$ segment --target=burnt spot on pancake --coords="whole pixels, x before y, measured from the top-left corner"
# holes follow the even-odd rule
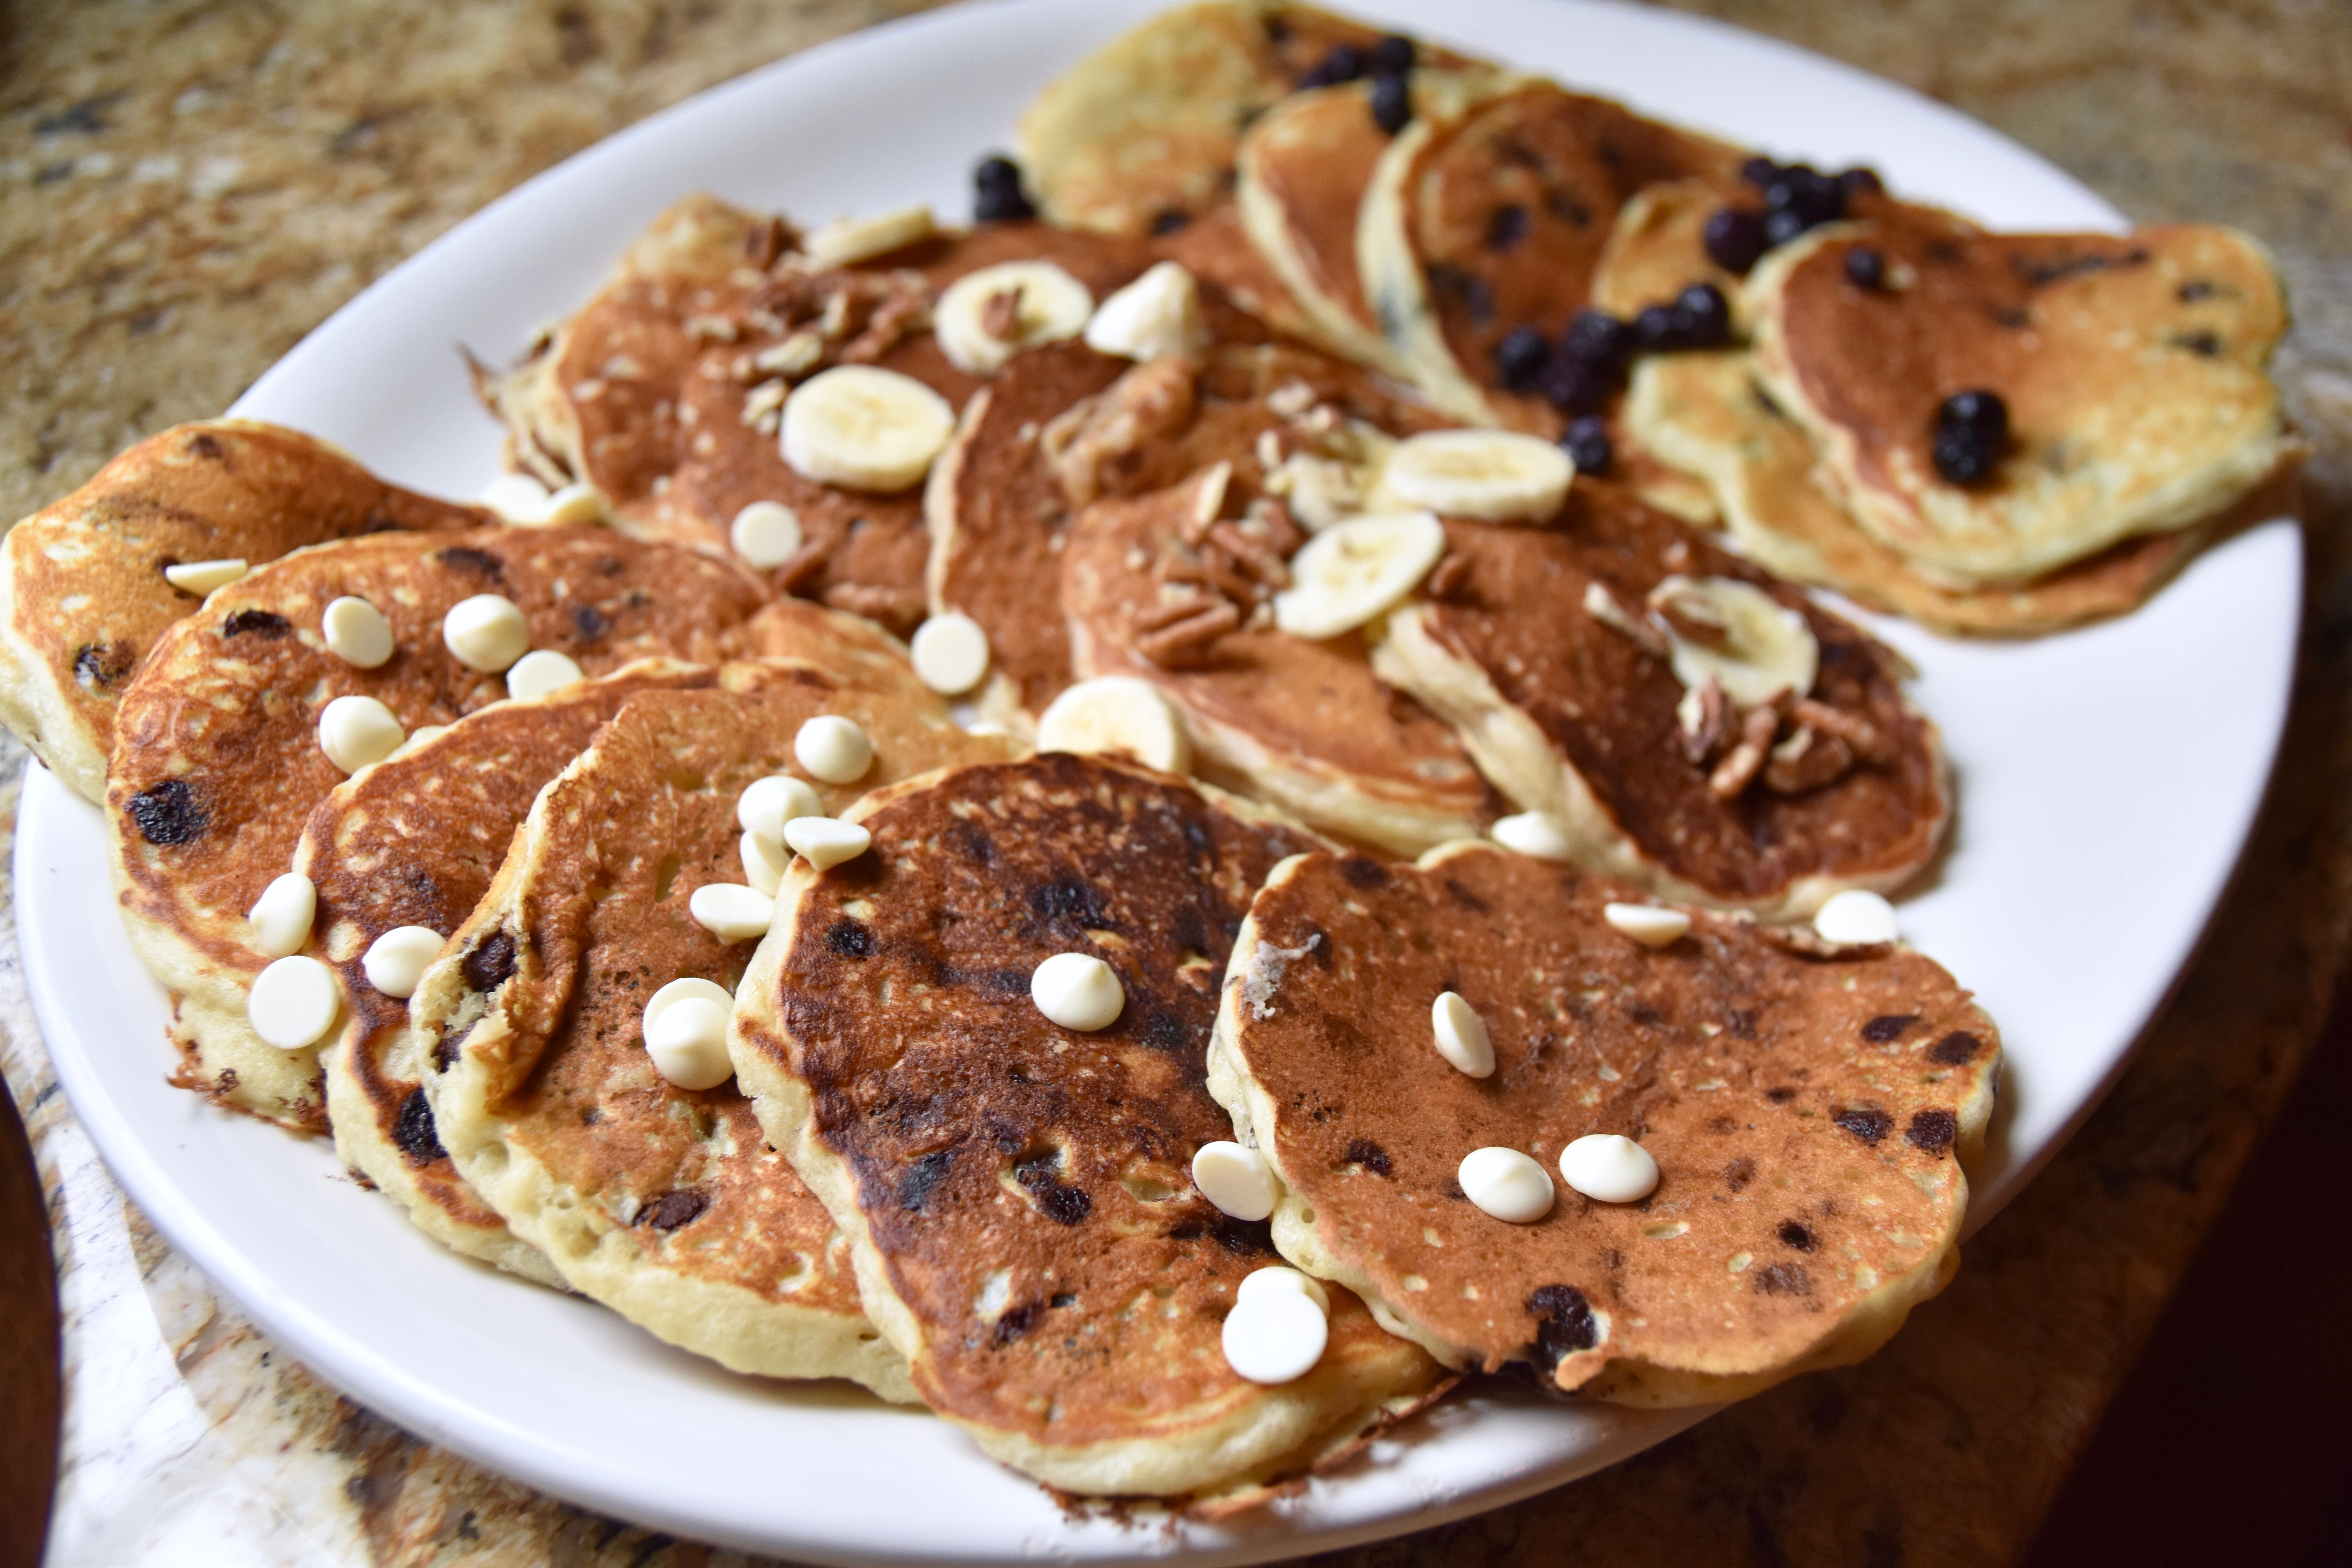
[[[709,1207],[709,1200],[706,1194],[693,1189],[677,1189],[666,1194],[640,1212],[638,1221],[664,1233],[673,1232],[692,1222]]]
[[[941,835],[942,839],[956,854],[975,865],[985,868],[994,864],[995,845],[982,829],[968,821],[958,819],[950,823]]]
[[[1945,1066],[1962,1066],[1974,1059],[1982,1047],[1982,1043],[1976,1036],[1961,1031],[1954,1031],[1942,1037],[1927,1053],[1929,1062]]]
[[[1727,1164],[1723,1173],[1724,1184],[1733,1193],[1740,1192],[1754,1180],[1757,1169],[1755,1161],[1749,1157],[1743,1156]]]
[[[1957,1119],[1952,1111],[1942,1109],[1930,1109],[1915,1113],[1906,1131],[1906,1142],[1924,1152],[1939,1158],[1952,1148],[1958,1134]]]
[[[1341,874],[1349,885],[1358,889],[1367,890],[1387,887],[1391,879],[1388,870],[1378,862],[1366,857],[1350,857],[1340,865]]]
[[[1839,1112],[1833,1119],[1834,1124],[1871,1145],[1875,1146],[1892,1129],[1893,1119],[1885,1110],[1875,1107],[1865,1106],[1849,1108]]]
[[[914,1161],[900,1176],[894,1191],[899,1209],[910,1212],[921,1212],[931,1194],[950,1173],[956,1150],[950,1148],[927,1154]]]
[[[997,1320],[991,1335],[992,1342],[998,1345],[1009,1344],[1025,1335],[1033,1327],[1042,1310],[1041,1304],[1034,1300],[1009,1309]]]
[[[220,443],[210,433],[199,432],[190,438],[186,450],[192,455],[216,461],[226,462],[226,453]]]
[[[604,613],[592,604],[583,604],[572,608],[572,618],[578,637],[583,642],[593,643],[604,637],[611,628],[611,622]]]
[[[1384,1177],[1391,1175],[1392,1165],[1390,1156],[1378,1143],[1369,1139],[1358,1138],[1350,1142],[1345,1152],[1345,1163],[1361,1167],[1371,1173]]]
[[[1600,1330],[1588,1296],[1574,1285],[1554,1283],[1538,1288],[1528,1297],[1525,1309],[1538,1319],[1535,1340],[1530,1349],[1530,1359],[1548,1373],[1566,1356],[1591,1349],[1600,1342]]]
[[[1812,1232],[1801,1222],[1791,1220],[1781,1223],[1776,1233],[1779,1240],[1785,1246],[1801,1252],[1811,1252],[1815,1248],[1816,1239]]]
[[[1776,1264],[1758,1271],[1753,1288],[1757,1293],[1774,1296],[1808,1296],[1812,1293],[1809,1272],[1801,1266],[1795,1264]]]
[[[1756,1039],[1757,1011],[1750,1009],[1742,1009],[1730,1012],[1725,1025],[1726,1032],[1735,1038],[1745,1040]]]
[[[243,636],[253,636],[270,640],[281,639],[292,631],[291,623],[283,616],[261,609],[245,609],[234,613],[225,619],[220,629],[221,638],[226,639]]]
[[[1885,1044],[1897,1040],[1913,1026],[1919,1021],[1916,1014],[1900,1015],[1885,1015],[1874,1017],[1862,1026],[1861,1033],[1865,1040],[1874,1044]]]
[[[503,560],[488,551],[467,546],[449,546],[436,552],[433,559],[444,567],[492,581],[503,582]]]
[[[2224,346],[2218,335],[2210,331],[2200,331],[2172,334],[2166,340],[2169,345],[2208,358],[2219,358]]]
[[[183,779],[168,779],[130,797],[125,807],[142,836],[151,844],[165,847],[186,845],[202,836],[208,823],[208,813],[189,784]]]
[[[1213,1240],[1226,1253],[1239,1257],[1275,1256],[1277,1251],[1271,1236],[1271,1220],[1246,1221],[1220,1214],[1213,1222],[1190,1220],[1172,1227],[1166,1234],[1171,1240],[1189,1241],[1205,1237]]]
[[[1799,1091],[1794,1086],[1778,1086],[1767,1090],[1765,1099],[1776,1105],[1786,1105],[1795,1099]]]
[[[517,943],[512,934],[501,929],[491,932],[471,949],[461,961],[461,975],[469,988],[477,993],[487,994],[496,989],[514,973],[517,957]]]
[[[404,1097],[397,1111],[393,1136],[402,1153],[411,1165],[423,1166],[447,1157],[437,1137],[437,1128],[426,1093],[420,1085]]]
[[[81,646],[73,655],[72,668],[77,682],[86,689],[96,689],[110,686],[128,673],[135,661],[135,651],[127,644],[101,642]]]
[[[872,957],[877,950],[877,943],[870,929],[856,920],[845,917],[833,922],[826,931],[825,943],[828,952],[839,958],[860,961]]]

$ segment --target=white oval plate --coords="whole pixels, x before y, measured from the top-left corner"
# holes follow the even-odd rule
[[[1454,1399],[1305,1494],[1224,1526],[1074,1521],[1041,1490],[984,1459],[949,1425],[845,1391],[740,1379],[654,1341],[606,1312],[455,1258],[341,1173],[325,1142],[297,1142],[164,1084],[166,1001],[128,948],[109,889],[100,816],[37,768],[25,793],[16,861],[19,919],[29,987],[65,1089],[116,1175],[162,1231],[312,1369],[409,1430],[581,1504],[681,1534],[827,1563],[1192,1556],[1202,1563],[1265,1560],[1427,1526],[1586,1474],[1663,1438],[1702,1415],[1565,1407],[1489,1389]],[[1980,994],[2008,1041],[2004,1108],[1971,1221],[1979,1223],[2046,1159],[2115,1075],[2193,948],[2251,826],[2284,719],[2299,601],[2299,535],[2278,521],[2208,553],[2148,607],[2121,622],[2035,643],[1962,645],[1878,623],[1918,664],[1917,699],[1943,727],[1961,784],[1955,844],[1928,885],[1902,905],[1906,932]],[[458,344],[496,363],[520,353],[536,325],[576,307],[645,221],[694,188],[813,221],[919,200],[963,215],[970,163],[1000,146],[1034,90],[1093,46],[1159,7],[1159,0],[1023,0],[959,8],[871,31],[741,78],[613,137],[496,202],[364,292],[265,375],[232,411],[317,432],[402,483],[470,496],[495,473],[499,433],[471,399]],[[1370,0],[1354,9],[1786,156],[1875,164],[1895,188],[2011,227],[2114,227],[2119,215],[2059,171],[1947,108],[1790,47],[1687,17],[1563,0]]]

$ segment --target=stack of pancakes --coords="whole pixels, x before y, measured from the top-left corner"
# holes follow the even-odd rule
[[[518,472],[570,499],[525,522],[399,490],[294,432],[216,421],[153,437],[11,534],[0,554],[0,716],[109,818],[133,946],[176,998],[177,1080],[218,1103],[315,1135],[453,1250],[595,1300],[742,1373],[851,1379],[959,1422],[986,1452],[1065,1491],[1240,1506],[1349,1455],[1467,1374],[1517,1370],[1559,1394],[1658,1405],[1727,1398],[1868,1353],[1948,1278],[1999,1061],[1998,1031],[1942,968],[1884,933],[1858,942],[1800,924],[1836,894],[1895,891],[1937,853],[1954,805],[1941,745],[1894,651],[1803,592],[1821,584],[1962,630],[2035,630],[2135,605],[2293,456],[2261,364],[2284,318],[2259,253],[2223,230],[2001,237],[1853,182],[1842,211],[1733,268],[1706,237],[1774,201],[1738,151],[1557,87],[1301,6],[1234,2],[1173,11],[1087,59],[1041,96],[1021,128],[1033,215],[948,230],[915,211],[799,227],[698,196],[661,217],[597,295],[482,387]],[[1456,1179],[1474,1149],[1543,1160],[1595,1133],[1635,1140],[1660,1178],[1633,1203],[1568,1194],[1529,1224],[1496,1219]],[[1254,1382],[1223,1348],[1243,1283],[1280,1262],[1312,1275],[1328,1339],[1300,1376]],[[2007,400],[2011,441],[1987,481],[1945,482],[1928,452],[1942,398],[1989,386]],[[761,863],[747,788],[792,774],[854,853]],[[653,1016],[685,994],[732,1004],[720,1081],[680,1082],[646,1046]],[[1098,1030],[1055,1022],[1031,977],[1064,954],[1100,961],[1121,1004]],[[295,958],[332,984],[331,1025],[289,1049],[253,988]],[[1271,1209],[1230,1213],[1194,1184],[1194,1155],[1232,1142],[1264,1164]],[[460,624],[488,596],[556,679],[485,666]],[[1431,1004],[1448,992],[1482,1021],[1493,1063],[1476,1078],[1432,1043]],[[769,878],[766,934],[712,926],[697,894]],[[329,705],[356,698],[401,742],[335,761]],[[1632,324],[1698,283],[1717,291],[1711,331]],[[847,721],[871,752],[840,767],[803,743],[814,721]],[[355,598],[389,636],[380,657],[333,629]],[[380,962],[397,941],[441,944],[420,975]],[[278,931],[289,878],[308,928]]]

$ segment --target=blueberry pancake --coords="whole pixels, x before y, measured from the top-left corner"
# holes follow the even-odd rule
[[[1765,260],[1753,281],[1759,375],[1777,404],[1807,430],[1855,521],[1921,574],[1958,587],[2024,582],[2137,535],[2189,529],[2215,516],[2277,470],[2291,447],[2266,363],[2288,323],[2284,300],[2270,259],[2252,238],[2219,226],[2164,224],[2127,234],[1926,236],[1892,227],[1826,230]],[[1873,252],[1874,288],[1854,281],[1849,258]]]
[[[1646,884],[1668,897],[1780,919],[1806,915],[1843,888],[1892,889],[1933,856],[1951,810],[1947,769],[1937,731],[1903,694],[1896,654],[1668,516],[1605,484],[1580,479],[1550,526],[1512,528],[1448,520],[1447,546],[1460,563],[1443,595],[1424,595],[1391,615],[1374,668],[1454,724],[1486,777],[1522,807],[1553,816],[1583,865]]]
[[[185,1055],[178,1080],[223,1102],[307,1131],[326,1131],[314,1046],[270,1046],[247,1019],[247,990],[268,963],[247,916],[276,878],[288,871],[310,811],[363,761],[381,760],[390,725],[405,733],[446,723],[509,695],[504,678],[461,662],[445,637],[445,617],[461,602],[495,595],[519,611],[516,637],[595,676],[652,655],[712,662],[740,651],[767,590],[749,571],[697,551],[630,539],[601,527],[557,526],[435,534],[389,533],[343,540],[288,555],[212,594],[202,615],[177,622],[159,638],[123,695],[108,781],[111,858],[125,922],[141,958],[178,1000],[173,1033]],[[383,662],[364,668],[332,648],[321,632],[330,605],[345,596],[364,601],[381,631]],[[321,744],[331,704],[348,697],[382,704],[360,732],[376,747],[340,766]],[[328,727],[341,735],[346,709]]]
[[[128,448],[70,494],[15,525],[0,551],[0,719],[73,790],[95,803],[103,799],[117,707],[137,664],[169,625],[197,610],[212,585],[198,567],[218,562],[226,574],[329,540],[383,531],[474,528],[496,521],[481,509],[454,505],[385,483],[324,442],[282,427],[246,420],[213,420],[175,426]]]
[[[1936,963],[1897,945],[1811,955],[1748,921],[1694,912],[1687,935],[1655,948],[1613,930],[1604,907],[1641,896],[1625,883],[1484,846],[1454,846],[1405,868],[1316,854],[1286,863],[1256,899],[1228,969],[1208,1079],[1237,1130],[1275,1167],[1284,1189],[1272,1219],[1275,1241],[1296,1266],[1362,1294],[1385,1322],[1452,1366],[1492,1370],[1520,1362],[1557,1391],[1654,1407],[1743,1397],[1798,1373],[1865,1357],[1952,1276],[1972,1163],[1992,1104],[1999,1038],[1990,1019]],[[1633,1138],[1655,1163],[1654,1190],[1602,1202],[1558,1179],[1547,1210],[1507,1222],[1465,1196],[1463,1160],[1475,1150],[1519,1150],[1553,1177],[1565,1147],[1593,1134]],[[1433,1045],[1432,1003],[1452,991],[1475,1012],[1492,1047],[1488,1077],[1469,1077]]]
[[[1476,835],[1491,795],[1453,728],[1375,674],[1359,632],[1316,642],[1261,625],[1202,582],[1214,544],[1202,520],[1226,510],[1223,476],[1213,473],[1141,498],[1097,502],[1079,517],[1061,557],[1062,594],[1079,675],[1139,677],[1154,684],[1181,711],[1202,775],[1276,803],[1323,831],[1408,857],[1451,838]],[[1266,520],[1237,515],[1219,521],[1223,539],[1278,561],[1296,540],[1272,536]],[[1213,603],[1234,606],[1213,637],[1167,639],[1171,613]]]
[[[755,779],[796,769],[795,739],[804,722],[828,713],[859,724],[874,748],[871,767],[853,784],[815,784],[826,811],[840,811],[867,788],[945,763],[1004,756],[1009,742],[962,734],[939,711],[863,692],[809,665],[734,665],[722,671],[720,689],[644,695],[629,703],[540,795],[486,895],[425,974],[410,1007],[436,1133],[467,1182],[572,1287],[664,1339],[741,1372],[784,1377],[848,1376],[891,1398],[908,1398],[903,1365],[864,1321],[842,1236],[789,1165],[767,1146],[746,1098],[730,1082],[682,1089],[658,1071],[643,1038],[647,999],[675,980],[701,979],[731,990],[752,954],[750,941],[723,942],[688,911],[698,889],[742,880],[737,797]]]
[[[1302,1470],[1427,1396],[1441,1373],[1420,1348],[1385,1333],[1354,1296],[1332,1290],[1328,1347],[1304,1376],[1271,1387],[1244,1380],[1221,1353],[1222,1326],[1245,1275],[1276,1260],[1265,1226],[1228,1219],[1193,1191],[1186,1168],[1200,1145],[1230,1137],[1230,1121],[1202,1085],[1217,984],[1250,895],[1276,861],[1316,842],[1250,808],[1166,776],[1097,759],[1047,752],[1024,763],[950,771],[873,795],[854,816],[875,837],[873,852],[820,874],[793,869],[780,916],[740,991],[731,1050],[766,1131],[851,1235],[864,1298],[877,1327],[906,1356],[920,1395],[998,1459],[1069,1493],[1175,1496],[1236,1488]],[[1053,954],[1088,953],[1114,966],[1125,997],[1116,1020],[1088,1035],[1051,1023],[1031,998],[1031,973]]]

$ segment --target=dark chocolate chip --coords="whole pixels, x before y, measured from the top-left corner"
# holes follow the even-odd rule
[[[1896,1040],[1918,1021],[1918,1015],[1885,1015],[1872,1018],[1862,1026],[1861,1033],[1864,1040],[1876,1044],[1885,1044]]]
[[[1075,1226],[1087,1217],[1091,1210],[1091,1197],[1084,1190],[1056,1183],[1039,1190],[1036,1194],[1041,1206],[1051,1218],[1063,1226]]]
[[[1408,77],[1401,72],[1374,76],[1370,94],[1370,110],[1375,124],[1384,132],[1392,136],[1401,132],[1412,119],[1412,108]]]
[[[1504,387],[1514,392],[1527,392],[1534,386],[1550,358],[1552,348],[1542,332],[1531,326],[1519,326],[1505,336],[1495,351],[1495,363],[1497,378]]]
[[[840,958],[862,961],[874,955],[878,947],[869,928],[854,919],[844,917],[835,921],[825,932],[825,944],[828,952]]]
[[[1724,1184],[1731,1191],[1738,1194],[1755,1178],[1756,1165],[1752,1158],[1742,1156],[1727,1166],[1723,1173]]]
[[[1782,1244],[1794,1249],[1806,1252],[1812,1251],[1816,1244],[1812,1232],[1800,1222],[1790,1220],[1780,1225],[1777,1232],[1778,1237]]]
[[[1596,416],[1586,415],[1571,419],[1559,443],[1568,453],[1580,474],[1604,475],[1613,462],[1613,449],[1606,421]]]
[[[1790,1295],[1803,1296],[1811,1294],[1810,1275],[1802,1266],[1794,1264],[1776,1264],[1758,1271],[1753,1288],[1757,1292],[1770,1295]]]
[[[1957,1119],[1952,1111],[1941,1109],[1931,1109],[1916,1113],[1911,1120],[1906,1132],[1906,1142],[1924,1152],[1939,1156],[1951,1149],[1957,1138]]]
[[[1037,212],[1024,189],[1020,168],[1011,160],[998,153],[984,158],[974,169],[974,219],[978,224],[1034,219]]]
[[[1855,287],[1867,290],[1877,290],[1885,282],[1885,268],[1884,254],[1874,247],[1857,245],[1845,251],[1843,266],[1845,277]]]
[[[1007,1310],[994,1325],[991,1337],[993,1343],[1000,1345],[1010,1343],[1026,1334],[1034,1325],[1042,1309],[1039,1303],[1031,1301]]]
[[[436,552],[434,558],[437,563],[446,568],[493,580],[503,580],[503,562],[500,557],[488,551],[464,546],[450,546]]]
[[[1514,204],[1499,207],[1490,216],[1485,241],[1487,249],[1498,253],[1509,250],[1526,237],[1528,228],[1528,210],[1523,206]]]
[[[1549,1284],[1530,1292],[1524,1308],[1538,1320],[1530,1358],[1548,1373],[1568,1354],[1591,1349],[1599,1342],[1599,1326],[1587,1295],[1574,1285]]]
[[[121,94],[118,92],[84,99],[61,110],[41,117],[34,122],[33,130],[36,136],[47,137],[68,133],[95,134],[104,131],[108,124],[103,113]]]
[[[901,1209],[920,1212],[930,1194],[949,1173],[955,1156],[955,1149],[948,1148],[922,1156],[912,1163],[899,1178],[896,1186],[896,1196]]]
[[[1769,1089],[1765,1096],[1769,1101],[1777,1105],[1784,1105],[1792,1101],[1799,1092],[1796,1088],[1790,1086],[1782,1086]]]
[[[223,621],[219,634],[224,639],[250,635],[271,640],[282,638],[292,630],[291,624],[285,616],[258,608],[236,611]]]
[[[410,1164],[423,1166],[446,1157],[446,1152],[438,1139],[435,1118],[425,1090],[420,1086],[413,1089],[402,1101],[396,1115],[393,1139]]]
[[[1150,232],[1157,236],[1164,236],[1180,231],[1192,222],[1192,215],[1179,207],[1164,208],[1155,215],[1150,223]]]
[[[2182,303],[2195,302],[2215,296],[2221,292],[2219,286],[2209,280],[2190,280],[2180,285],[2176,291],[2176,298]]]
[[[1271,1220],[1246,1221],[1230,1216],[1221,1215],[1207,1232],[1225,1252],[1241,1257],[1276,1255],[1276,1249],[1271,1237]]]
[[[611,624],[607,616],[595,605],[584,603],[574,606],[572,617],[578,637],[583,641],[593,643],[601,639],[611,630]]]
[[[494,990],[512,975],[516,968],[517,944],[514,936],[503,929],[495,930],[475,945],[461,961],[461,975],[467,986],[476,993],[488,993]]]
[[[1074,1292],[1057,1292],[1050,1299],[1049,1307],[1055,1310],[1064,1309],[1076,1304],[1078,1299]]]
[[[1874,1146],[1892,1128],[1893,1119],[1885,1110],[1874,1107],[1854,1107],[1841,1111],[1832,1119],[1835,1125],[1859,1138],[1866,1143]]]
[[[2215,332],[2201,331],[2173,335],[2168,339],[2168,344],[2208,358],[2219,357],[2224,344]]]
[[[1709,216],[1702,231],[1702,243],[1710,259],[1734,275],[1746,275],[1766,249],[1765,221],[1761,215],[1744,208],[1724,207]]]
[[[209,433],[199,432],[190,438],[187,450],[193,454],[211,460],[219,460],[225,458],[225,451],[219,441]]]
[[[1942,1037],[1927,1054],[1930,1061],[1938,1065],[1954,1066],[1963,1065],[1973,1059],[1981,1048],[1982,1043],[1975,1036],[1960,1031],[1954,1031]]]
[[[142,836],[149,843],[160,846],[185,845],[201,836],[208,824],[208,814],[185,779],[169,779],[131,796],[125,805]]]
[[[1106,928],[1110,924],[1092,889],[1074,876],[1062,875],[1032,888],[1028,900],[1031,909],[1042,920],[1068,922],[1083,928]]]
[[[640,1221],[666,1233],[674,1231],[690,1223],[707,1209],[709,1201],[706,1194],[691,1189],[677,1189],[666,1194],[640,1213]]]
[[[1868,166],[1857,165],[1841,172],[1837,178],[1843,193],[1849,200],[1855,195],[1883,194],[1885,189],[1883,181],[1875,170]]]
[[[1379,1144],[1371,1140],[1360,1138],[1350,1142],[1345,1152],[1346,1163],[1360,1165],[1372,1173],[1384,1177],[1391,1176],[1392,1168],[1390,1157]]]

